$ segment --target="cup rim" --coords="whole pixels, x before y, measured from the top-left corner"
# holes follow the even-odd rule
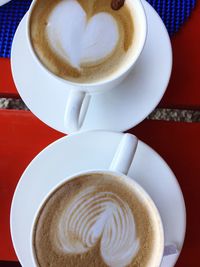
[[[36,267],[37,265],[36,258],[35,256],[33,244],[34,227],[39,213],[46,201],[54,192],[67,182],[74,180],[79,177],[82,176],[94,174],[107,174],[119,177],[126,181],[128,181],[131,185],[136,187],[137,193],[141,193],[142,197],[143,198],[147,201],[150,208],[153,213],[156,217],[157,223],[158,228],[159,226],[160,237],[161,241],[160,252],[156,253],[158,254],[158,265],[154,267],[160,267],[160,265],[162,261],[164,250],[164,230],[162,220],[159,211],[154,202],[150,196],[147,192],[138,182],[126,175],[125,174],[110,170],[100,170],[96,169],[94,170],[81,171],[74,174],[65,178],[54,186],[53,187],[42,199],[34,215],[34,216],[31,227],[30,236],[30,249],[32,261]]]
[[[36,53],[34,50],[31,40],[30,25],[31,14],[37,0],[33,0],[28,11],[28,15],[27,20],[26,29],[28,40],[28,44],[29,50],[33,58],[41,68],[44,71],[56,79],[62,82],[70,85],[75,87],[79,87],[82,88],[87,87],[89,88],[95,86],[99,86],[107,84],[116,80],[119,79],[132,68],[137,61],[141,54],[145,45],[147,36],[147,18],[144,6],[141,0],[133,0],[136,1],[139,6],[140,4],[142,16],[141,20],[143,20],[143,34],[141,39],[142,39],[140,47],[139,46],[137,50],[137,54],[135,57],[134,61],[130,61],[130,62],[126,67],[122,69],[118,75],[108,79],[107,78],[101,81],[93,82],[90,83],[76,82],[71,81],[58,76],[52,72],[41,62]]]

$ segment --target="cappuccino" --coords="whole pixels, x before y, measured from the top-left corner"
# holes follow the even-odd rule
[[[139,267],[137,266],[145,267],[156,266],[158,253],[161,241],[157,218],[152,214],[151,205],[143,199],[137,190],[122,178],[112,174],[94,173],[82,175],[71,180],[67,181],[54,191],[47,199],[38,213],[35,223],[33,233],[33,248],[36,265],[40,267],[52,266],[51,267],[90,266],[97,267],[102,266],[121,267],[126,266]]]
[[[31,43],[36,55],[43,65],[50,71],[57,76],[73,82],[89,83],[101,81],[111,76],[117,71],[124,66],[125,62],[130,59],[134,44],[134,26],[133,15],[127,4],[126,4],[118,10],[113,10],[111,6],[111,1],[107,0],[36,0],[31,12],[29,28]]]

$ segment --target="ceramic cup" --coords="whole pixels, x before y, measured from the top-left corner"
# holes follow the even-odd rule
[[[69,95],[67,100],[66,98],[66,104],[65,115],[63,119],[64,125],[67,133],[78,131],[83,123],[89,104],[90,96],[95,93],[102,92],[115,87],[126,77],[133,68],[142,51],[144,47],[145,42],[147,33],[147,24],[145,12],[142,4],[140,0],[127,0],[126,2],[134,11],[134,15],[135,35],[137,35],[136,42],[137,40],[137,45],[135,45],[134,55],[130,59],[119,72],[115,74],[112,78],[108,78],[103,81],[90,83],[87,84],[72,82],[57,76],[51,72],[42,64],[34,51],[31,41],[30,34],[30,19],[34,5],[37,0],[34,0],[31,5],[29,10],[26,28],[29,47],[30,52],[32,56],[37,63],[38,67],[42,69],[46,72],[52,77],[56,80],[63,83],[63,87],[69,90]],[[56,94],[58,94],[57,89],[55,88]]]
[[[38,208],[34,217],[33,222],[30,233],[30,238],[31,242],[30,247],[31,251],[31,255],[34,266],[37,266],[34,255],[33,240],[33,231],[34,227],[38,214],[46,199],[59,187],[63,184],[72,179],[75,179],[83,175],[88,174],[96,174],[94,173],[103,174],[112,174],[112,176],[120,177],[127,183],[135,188],[139,193],[142,199],[146,200],[151,206],[151,211],[158,222],[156,227],[160,236],[160,244],[157,249],[156,258],[155,263],[156,261],[155,267],[159,267],[161,263],[163,256],[177,253],[175,245],[167,245],[164,241],[164,237],[162,221],[159,214],[158,210],[155,205],[153,201],[147,193],[139,184],[129,177],[128,178],[127,174],[134,158],[135,153],[137,148],[138,140],[136,137],[130,134],[124,134],[115,154],[110,166],[109,170],[90,170],[86,172],[77,173],[72,176],[65,179],[55,186],[52,189],[44,198],[41,202]]]

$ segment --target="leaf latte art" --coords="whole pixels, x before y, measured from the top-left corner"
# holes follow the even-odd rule
[[[63,208],[61,215],[58,220],[58,226],[56,234],[55,232],[56,242],[59,250],[67,254],[81,254],[87,252],[99,242],[100,246],[100,252],[103,260],[108,266],[119,267],[128,265],[137,253],[139,249],[139,241],[137,237],[134,218],[131,210],[126,202],[125,202],[114,193],[97,191],[96,186],[90,186],[78,193],[67,206]]]

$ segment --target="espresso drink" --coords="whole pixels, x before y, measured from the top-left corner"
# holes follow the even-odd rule
[[[129,8],[126,4],[118,10],[111,9],[111,0],[37,0],[34,5],[31,13],[30,22],[30,37],[33,48],[37,56],[46,68],[56,75],[70,81],[88,83],[101,81],[110,76],[123,67],[125,62],[129,60],[133,49],[134,37],[134,29],[133,16]]]
[[[155,267],[159,257],[160,248],[162,247],[160,234],[158,224],[158,218],[152,214],[149,202],[144,200],[135,188],[123,179],[109,174],[96,173],[96,174],[83,175],[66,182],[53,192],[44,203],[37,216],[33,232],[33,248],[36,265],[41,267],[45,267],[49,266],[54,267],[80,267],[97,267],[102,266],[121,267],[125,266],[140,267]]]

